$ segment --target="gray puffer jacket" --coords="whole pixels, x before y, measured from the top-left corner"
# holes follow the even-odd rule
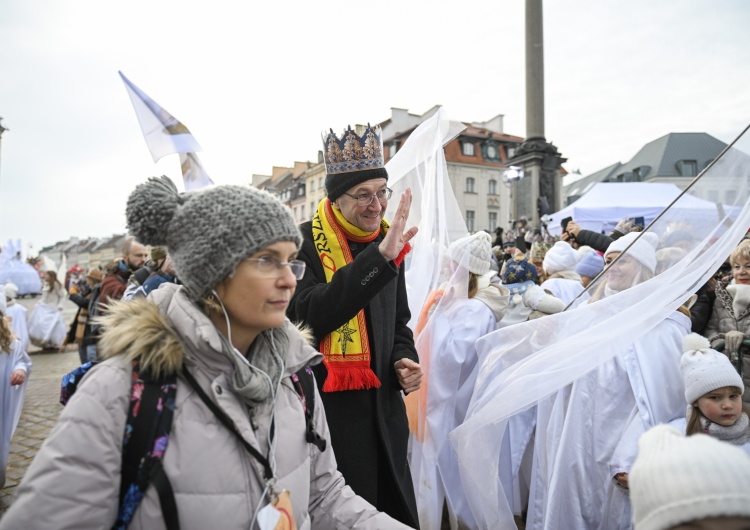
[[[704,334],[714,347],[719,341],[723,341],[727,332],[735,330],[743,333],[746,340],[750,339],[750,285],[728,284],[718,283],[715,290],[716,296],[711,317],[708,323]],[[742,375],[745,386],[743,400],[745,404],[750,405],[750,352],[746,347],[741,349],[742,357],[741,361],[742,367]]]
[[[97,365],[84,379],[26,473],[15,502],[0,522],[0,529],[90,529],[111,528],[117,516],[123,438],[131,389],[131,359],[140,355],[141,364],[166,372],[179,370],[184,364],[211,399],[229,416],[244,439],[263,454],[267,454],[273,404],[253,410],[254,428],[251,424],[247,406],[230,390],[229,379],[233,365],[220,351],[220,336],[210,320],[186,298],[179,286],[166,285],[147,299],[119,303],[109,311],[103,343],[107,360]],[[237,439],[212,413],[180,375],[177,385],[176,408],[163,466],[173,488],[182,529],[250,529],[258,503],[264,504],[262,468]],[[277,488],[290,490],[295,520],[299,529],[375,529],[406,528],[355,495],[339,473],[330,443],[324,452],[305,441],[305,420],[302,404],[289,376],[311,362],[320,362],[321,355],[310,346],[294,325],[285,323],[289,341],[285,372],[275,404],[275,462]],[[131,523],[130,529],[165,529],[157,492],[150,486]],[[316,390],[315,430],[330,441],[324,410]]]

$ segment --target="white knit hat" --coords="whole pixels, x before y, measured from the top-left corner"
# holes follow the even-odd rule
[[[688,404],[694,403],[697,399],[710,392],[723,387],[735,387],[743,389],[744,385],[742,378],[733,366],[726,355],[710,348],[710,343],[706,338],[696,333],[692,333],[683,339],[683,353],[680,364],[685,386],[685,397]]]
[[[19,289],[18,286],[13,283],[6,283],[5,286],[5,297],[9,298],[9,299],[13,300],[17,298],[17,294]]]
[[[543,260],[542,267],[547,274],[552,274],[556,272],[567,271],[573,271],[578,263],[580,257],[576,250],[569,244],[563,241],[557,241],[546,253]]]
[[[658,244],[658,236],[650,232],[643,233],[639,232],[630,232],[611,243],[604,254],[605,258],[610,252],[623,252],[631,243],[636,242],[627,250],[627,254],[635,259],[653,273],[656,267],[656,248]]]
[[[480,276],[488,272],[490,268],[492,238],[488,232],[480,231],[472,235],[461,238],[453,242],[448,249],[451,259],[457,263],[461,263],[467,251],[470,255],[469,260],[469,271]]]
[[[629,487],[632,506],[634,530],[666,530],[683,523],[714,517],[750,517],[750,458],[743,449],[704,434],[696,434],[686,437],[673,427],[662,424],[652,428],[641,436],[638,443],[638,455],[629,474]]]

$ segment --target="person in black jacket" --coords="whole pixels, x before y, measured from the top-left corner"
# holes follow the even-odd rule
[[[79,307],[75,320],[75,340],[78,345],[79,357],[82,365],[87,362],[96,360],[97,354],[97,350],[98,334],[93,331],[89,319],[89,312],[92,296],[100,287],[103,277],[103,273],[97,268],[93,268],[88,271],[85,280],[85,284],[80,292],[73,292],[69,295],[69,299]]]
[[[383,218],[392,192],[387,186],[388,176],[383,164],[380,128],[368,126],[361,136],[349,128],[340,140],[332,131],[325,140],[326,187],[327,197],[321,201],[312,221],[300,225],[303,241],[298,258],[306,263],[305,275],[299,281],[287,313],[290,319],[308,325],[325,361],[313,368],[327,415],[332,444],[340,471],[354,491],[382,511],[412,527],[418,527],[416,501],[407,457],[408,423],[402,394],[418,390],[421,383],[422,373],[411,330],[407,325],[410,319],[403,262],[418,228],[405,229],[411,203],[411,193],[408,189],[402,196],[390,226]]]

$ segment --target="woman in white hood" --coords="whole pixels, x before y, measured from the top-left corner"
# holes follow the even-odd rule
[[[536,497],[534,514],[530,506],[527,528],[574,528],[627,529],[631,527],[631,511],[627,493],[628,475],[636,455],[638,437],[650,427],[684,416],[687,404],[684,398],[684,388],[679,362],[682,351],[682,338],[690,332],[690,320],[681,309],[661,322],[645,336],[631,344],[614,357],[574,382],[567,401],[563,425],[559,434],[545,430],[544,436],[548,442],[559,436],[551,472],[547,477],[540,477],[546,484],[546,497]],[[603,298],[615,295],[653,277],[656,266],[656,246],[659,239],[653,234],[632,232],[614,241],[605,252],[606,274],[588,303],[595,303]],[[564,398],[564,391],[557,394]]]

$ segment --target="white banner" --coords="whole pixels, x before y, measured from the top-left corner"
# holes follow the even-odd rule
[[[194,153],[203,149],[184,125],[127,79],[122,72],[118,72],[124,82],[140,124],[147,145],[155,162],[166,155],[174,153]]]

